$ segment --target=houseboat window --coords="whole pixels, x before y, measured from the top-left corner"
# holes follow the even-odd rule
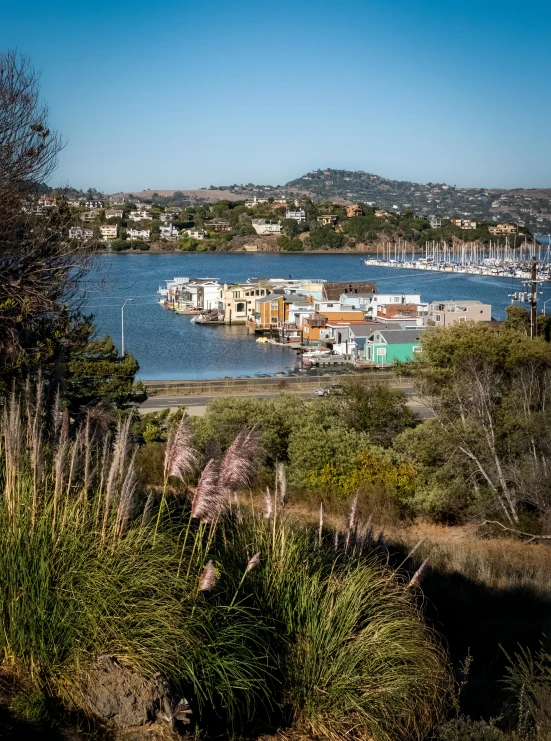
[[[245,312],[245,303],[241,302],[238,302],[236,306],[236,312]]]

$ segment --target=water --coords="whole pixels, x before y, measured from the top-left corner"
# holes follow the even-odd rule
[[[86,311],[94,313],[99,335],[109,333],[120,348],[121,340],[121,305],[127,297],[135,299],[125,307],[125,348],[136,356],[140,364],[139,378],[143,380],[170,380],[253,376],[292,372],[296,367],[296,353],[288,348],[255,342],[244,326],[202,326],[190,323],[190,318],[165,309],[158,304],[157,287],[175,276],[214,277],[223,282],[243,281],[250,277],[321,278],[333,281],[372,280],[377,282],[380,292],[420,293],[423,301],[443,300],[478,299],[491,304],[494,318],[505,318],[505,307],[511,302],[508,294],[523,289],[519,280],[450,274],[379,267],[367,268],[358,254],[217,254],[186,253],[173,254],[102,255],[97,258],[96,271],[88,285]],[[541,302],[551,297],[551,284],[544,284]],[[97,281],[100,277],[103,284],[98,288]]]

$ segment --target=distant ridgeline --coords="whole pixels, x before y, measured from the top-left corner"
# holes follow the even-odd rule
[[[508,243],[513,249],[532,237],[531,232],[545,233],[546,224],[551,228],[551,191],[462,189],[440,184],[422,185],[384,179],[367,173],[336,170],[325,170],[310,173],[283,186],[234,185],[191,191],[147,191],[106,195],[91,188],[85,192],[72,189],[52,190],[37,211],[51,208],[65,200],[75,212],[75,226],[69,236],[99,244],[113,251],[135,250],[168,251],[311,251],[338,250],[377,251],[392,243],[422,248],[428,242],[450,242]]]

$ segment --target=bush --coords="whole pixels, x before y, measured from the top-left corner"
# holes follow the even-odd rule
[[[440,728],[437,737],[438,741],[505,741],[508,737],[492,723],[488,723],[482,720],[478,721],[473,721],[467,718],[458,718],[447,723]]]

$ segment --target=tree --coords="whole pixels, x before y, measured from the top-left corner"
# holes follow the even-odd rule
[[[60,137],[48,127],[48,109],[39,102],[38,78],[26,58],[11,52],[0,56],[0,384],[10,378],[21,377],[23,369],[35,369],[39,367],[37,343],[48,327],[53,334],[59,322],[63,325],[67,302],[72,301],[74,306],[80,278],[86,265],[86,258],[77,242],[65,240],[63,236],[72,218],[71,211],[62,204],[49,216],[33,216],[23,209],[34,200],[37,183],[50,177],[62,144]]]
[[[122,409],[143,402],[147,397],[143,384],[134,385],[134,378],[140,367],[132,354],[127,353],[122,357],[118,356],[118,351],[111,338],[107,335],[102,339],[94,339],[90,332],[88,340],[82,349],[70,357],[67,363],[67,376],[63,388],[63,395],[71,412],[75,414],[82,413],[83,408],[101,404]]]
[[[551,347],[542,339],[531,340],[519,330],[509,329],[499,334],[479,323],[466,323],[427,332],[420,357],[407,364],[407,370],[412,374],[421,393],[425,394],[439,424],[441,436],[434,439],[436,446],[458,457],[461,465],[453,472],[462,479],[466,496],[474,489],[480,502],[487,499],[492,514],[501,516],[509,525],[517,526],[524,512],[532,510],[543,516],[551,511],[551,471],[547,462],[551,453]]]

